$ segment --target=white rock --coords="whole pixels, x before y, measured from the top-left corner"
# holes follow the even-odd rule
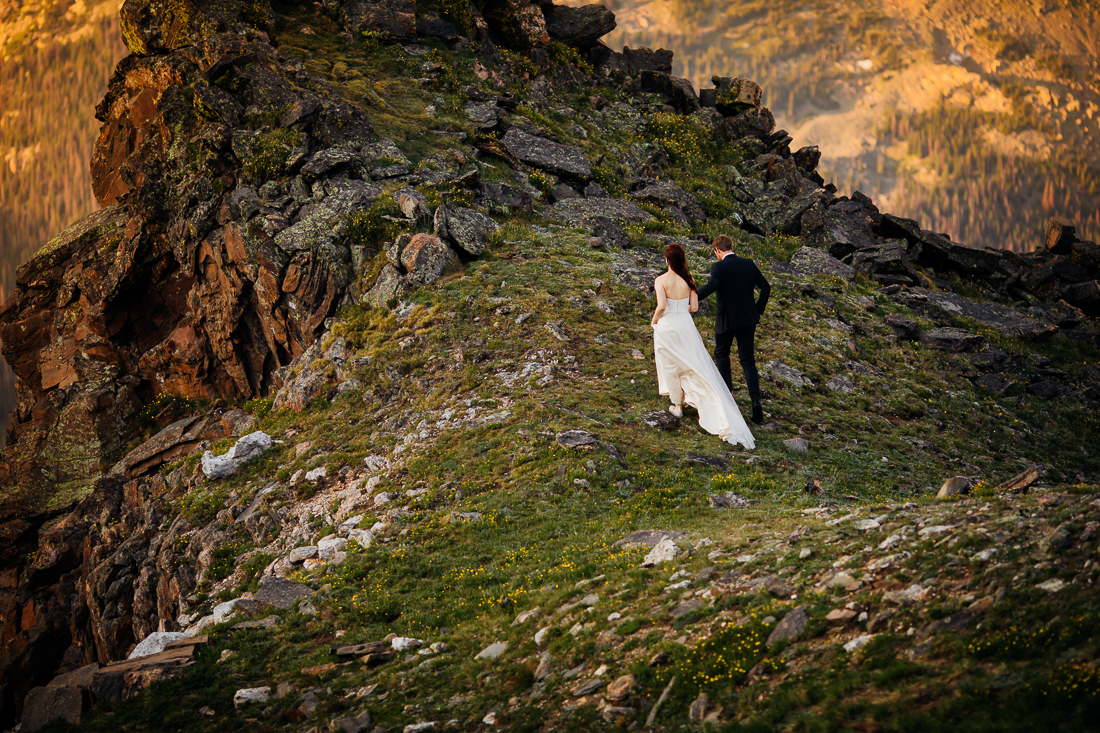
[[[895,603],[910,603],[924,599],[928,592],[927,589],[918,584],[913,584],[904,590],[892,591],[883,594],[883,601]]]
[[[240,438],[230,450],[221,456],[214,456],[212,452],[208,451],[202,456],[201,461],[202,470],[206,477],[213,480],[221,479],[233,474],[244,464],[272,447],[272,440],[270,436],[260,430]]]
[[[544,627],[535,633],[534,640],[537,646],[542,646],[546,636],[550,629],[550,627]]]
[[[422,640],[410,637],[399,637],[394,638],[391,642],[391,645],[394,650],[398,652],[404,651],[421,647],[424,642]]]
[[[622,618],[622,614],[618,612],[614,612],[609,614],[607,618],[609,622],[615,621]]]
[[[324,560],[331,560],[336,552],[345,550],[348,540],[339,536],[328,535],[317,543],[317,548],[319,557]]]
[[[363,514],[358,514],[342,521],[340,527],[346,531],[353,529],[363,520],[364,516]]]
[[[497,659],[508,649],[508,642],[497,642],[490,645],[484,649],[475,656],[475,659]]]
[[[327,477],[327,468],[324,466],[320,466],[305,473],[304,478],[308,481],[315,483],[323,478]]]
[[[678,554],[678,549],[671,539],[666,538],[657,543],[644,559],[642,563],[642,567],[650,567],[673,560]]]
[[[384,531],[389,528],[390,524],[386,522],[382,521],[378,521],[371,527],[370,531],[376,535]]]
[[[267,686],[255,688],[246,688],[237,690],[233,697],[234,706],[237,707],[253,703],[264,703],[269,700],[271,687]]]
[[[714,541],[708,538],[702,538],[695,543],[694,548],[698,551],[704,547],[710,546],[715,544]]]
[[[330,562],[331,564],[338,565],[342,564],[348,558],[348,553],[344,551],[338,551],[334,553],[334,554]]]
[[[376,506],[380,506],[389,502],[396,498],[396,494],[389,492],[381,492],[375,496],[374,503]]]
[[[390,467],[390,461],[382,456],[368,456],[364,458],[364,463],[368,470],[372,472],[382,472],[387,471]]]
[[[671,585],[666,587],[665,590],[667,592],[679,590],[689,587],[692,583],[690,579],[689,579]]]
[[[872,634],[867,635],[861,635],[844,644],[844,648],[846,652],[851,653],[865,646],[873,640],[876,635]]]
[[[130,659],[136,659],[158,653],[164,650],[165,646],[171,642],[187,638],[186,634],[179,632],[161,632],[157,631],[150,634],[138,644],[136,645],[127,658]]]
[[[1053,578],[1049,580],[1037,585],[1038,588],[1050,592],[1057,592],[1063,589],[1067,584],[1059,578]]]
[[[810,557],[814,554],[812,548],[806,547],[800,551],[799,555],[799,559],[804,560]]]
[[[433,654],[437,654],[444,653],[450,651],[450,647],[444,642],[435,642],[430,645],[429,649]]]
[[[356,542],[364,548],[370,547],[375,542],[375,536],[370,530],[353,529],[348,531],[348,540]]]
[[[735,558],[737,562],[744,564],[752,562],[756,558],[756,554],[742,554]]]
[[[898,542],[904,540],[905,536],[905,532],[903,531],[891,535],[878,545],[878,549],[883,550],[887,549]]]
[[[987,561],[993,557],[993,555],[997,553],[997,548],[989,548],[975,554],[975,558],[983,561]]]
[[[304,570],[311,571],[321,567],[327,564],[326,560],[319,558],[311,558],[303,561],[302,566]]]
[[[308,546],[297,547],[291,550],[287,556],[287,560],[292,563],[298,563],[308,559],[313,559],[319,557],[318,547],[314,545]]]
[[[525,623],[530,620],[537,618],[540,614],[540,607],[535,607],[517,615],[511,625],[512,627]]]
[[[853,522],[852,526],[856,529],[864,531],[876,529],[881,526],[879,522],[874,519],[864,519]]]
[[[407,725],[403,729],[403,733],[423,733],[426,731],[434,730],[438,724],[435,720],[429,722],[425,722]]]
[[[599,603],[599,598],[598,594],[593,593],[586,596],[579,601],[579,605],[587,606],[591,607]]]
[[[954,529],[954,526],[946,525],[936,525],[934,526],[929,526],[919,530],[918,534],[923,538],[934,536]]]

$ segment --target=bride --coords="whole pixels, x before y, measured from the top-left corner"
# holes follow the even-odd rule
[[[696,283],[688,270],[685,253],[681,245],[672,242],[664,249],[668,271],[655,279],[654,286],[658,303],[651,321],[654,332],[654,349],[659,393],[670,397],[672,404],[669,409],[674,416],[683,417],[683,403],[691,405],[698,411],[700,427],[733,445],[740,444],[749,449],[755,448],[755,441],[745,421],[705,347],[691,315],[699,309]]]

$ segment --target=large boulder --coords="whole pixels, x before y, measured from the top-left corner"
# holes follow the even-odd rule
[[[586,49],[594,45],[603,36],[615,29],[616,25],[615,14],[602,4],[593,4],[576,7],[552,4],[543,8],[546,21],[546,29],[551,38],[558,40],[579,49]]]
[[[406,281],[411,285],[427,285],[436,282],[449,272],[458,267],[459,262],[454,250],[437,236],[420,233],[414,236],[401,253],[401,263],[406,272]]]
[[[629,223],[644,224],[653,221],[654,217],[648,212],[632,202],[613,198],[591,198],[587,199],[566,199],[556,202],[553,206],[554,217],[573,226],[588,229],[600,220],[613,222],[620,225]]]
[[[706,95],[708,102],[713,100],[713,104],[706,104],[714,107],[726,117],[734,117],[748,110],[761,107],[762,89],[756,82],[742,77],[723,77],[716,75],[711,78],[716,90],[711,94]]]
[[[838,260],[823,250],[811,247],[802,247],[794,255],[791,260],[791,265],[802,275],[824,274],[840,278],[846,281],[850,281],[854,278],[855,272],[854,268]]]
[[[489,27],[507,46],[519,49],[545,46],[551,40],[547,30],[545,17],[540,7],[529,0],[484,0],[481,7],[484,18]]]
[[[441,205],[436,210],[434,220],[434,230],[436,235],[450,241],[459,249],[469,255],[476,256],[483,254],[492,238],[500,231],[499,225],[486,215],[473,209]]]
[[[640,79],[640,86],[642,91],[654,93],[663,98],[666,102],[680,113],[687,114],[694,112],[700,108],[699,98],[693,86],[689,80],[661,72],[646,70],[641,72]]]
[[[674,206],[693,222],[701,222],[706,221],[706,215],[697,198],[674,183],[667,180],[661,180],[649,184],[644,188],[634,193],[635,199],[641,202],[650,203],[663,207]]]
[[[515,158],[526,164],[583,184],[592,179],[591,167],[583,152],[578,149],[527,133],[513,126],[502,138],[502,143]]]

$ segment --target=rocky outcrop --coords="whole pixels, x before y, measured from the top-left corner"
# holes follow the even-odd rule
[[[600,38],[614,30],[616,26],[615,14],[602,4],[593,4],[576,7],[564,5],[551,4],[543,9],[546,21],[546,29],[550,37],[579,49],[586,49],[595,45]]]

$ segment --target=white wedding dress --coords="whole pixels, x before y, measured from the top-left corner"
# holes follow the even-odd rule
[[[755,448],[755,441],[746,423],[705,346],[689,311],[690,298],[676,300],[668,299],[665,312],[654,327],[654,349],[659,391],[660,395],[668,395],[674,404],[689,404],[698,411],[700,427],[733,445],[740,444],[749,449]]]

